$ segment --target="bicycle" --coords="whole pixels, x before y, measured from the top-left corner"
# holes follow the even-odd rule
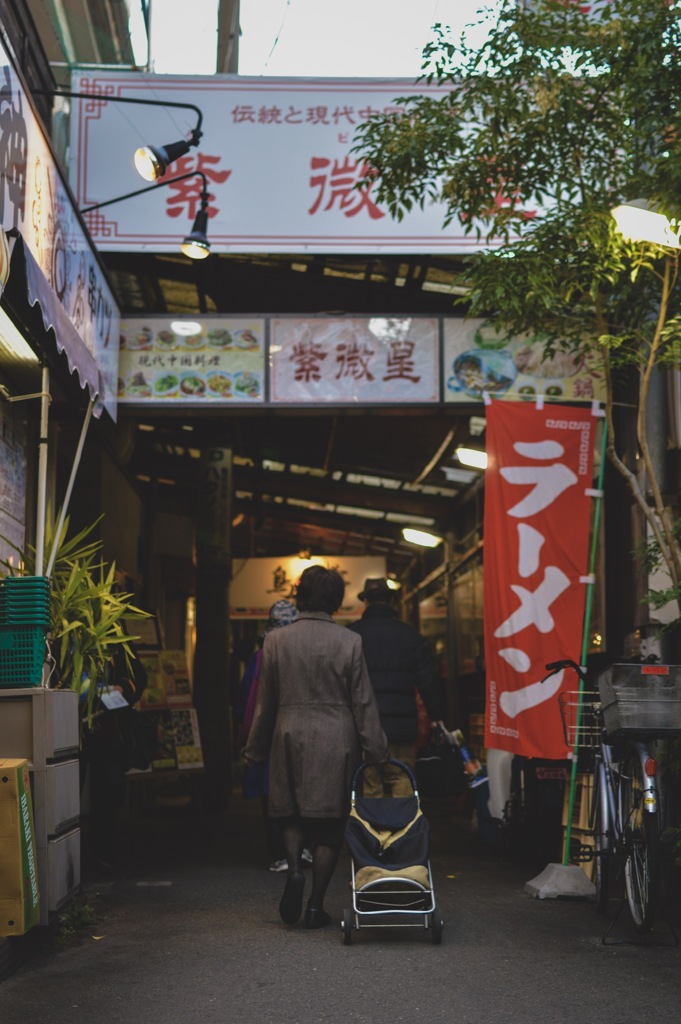
[[[559,696],[567,743],[576,752],[591,747],[593,754],[593,792],[589,821],[593,847],[579,849],[580,860],[593,859],[597,907],[602,914],[607,912],[611,882],[624,883],[624,894],[635,930],[643,935],[652,927],[660,900],[661,866],[659,795],[656,781],[657,763],[646,744],[647,739],[677,731],[679,709],[673,720],[669,720],[670,701],[681,706],[681,679],[674,678],[666,693],[653,685],[653,695],[643,687],[658,672],[668,674],[671,666],[615,665],[598,677],[598,692],[588,690],[587,672],[570,658],[547,664],[549,676],[566,667],[575,671],[584,687],[575,693],[564,693]],[[645,669],[653,670],[646,680]]]

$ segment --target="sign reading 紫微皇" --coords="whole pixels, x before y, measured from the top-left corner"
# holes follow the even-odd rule
[[[141,183],[131,163],[128,170],[111,159],[111,153],[135,152],[141,140],[151,144],[185,137],[198,125],[196,112],[163,106],[164,102],[196,105],[202,113],[203,136],[199,146],[170,166],[156,195],[147,193],[84,216],[101,250],[176,252],[199,210],[203,180],[197,176],[172,183],[172,178],[199,171],[205,175],[210,196],[207,234],[213,250],[234,252],[465,253],[480,249],[476,234],[453,222],[444,231],[445,205],[434,201],[408,211],[400,221],[391,217],[387,206],[377,200],[375,187],[357,189],[369,170],[361,155],[353,151],[358,127],[375,114],[397,112],[396,98],[429,94],[435,99],[448,95],[452,88],[405,79],[304,79],[224,75],[178,76],[84,70],[72,74],[71,90],[97,94],[102,99],[71,102],[71,181],[83,208],[138,189]],[[107,102],[107,97],[153,101],[151,106]]]
[[[116,374],[118,358],[118,307],[81,221],[28,95],[5,49],[0,44],[0,88],[2,92],[2,131],[0,135],[2,174],[0,178],[0,226],[7,231],[17,229],[101,372],[103,392],[99,396],[112,418],[116,416]]]
[[[493,399],[486,409],[486,435],[488,462],[485,478],[484,562],[492,570],[484,576],[484,624],[487,695],[485,745],[529,757],[564,759],[568,754],[557,697],[560,692],[575,688],[575,679],[564,669],[544,681],[547,663],[564,658],[580,659],[586,594],[594,440],[598,409],[516,402]]]
[[[226,404],[262,402],[264,398],[265,356],[264,321],[260,319],[238,319],[219,317],[203,317],[195,321],[152,317],[143,319],[128,319],[121,322],[120,354],[118,378],[118,398],[121,403],[222,403]]]
[[[368,403],[430,403],[439,401],[439,338],[438,321],[434,318],[320,318],[272,319],[270,330],[270,397],[272,402],[289,403],[301,402]]]

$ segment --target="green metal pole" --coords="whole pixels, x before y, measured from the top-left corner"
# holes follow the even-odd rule
[[[603,420],[602,431],[599,473],[597,489],[598,493],[595,499],[594,516],[588,572],[590,579],[587,585],[580,666],[585,667],[588,653],[591,615],[593,603],[593,595],[603,494],[603,484],[607,445],[608,422]],[[563,864],[568,866],[572,832],[572,819],[576,789],[577,759],[579,744],[579,734],[581,722],[584,685],[583,680],[579,677],[578,695],[575,726],[575,741],[573,746],[566,833],[563,857]]]

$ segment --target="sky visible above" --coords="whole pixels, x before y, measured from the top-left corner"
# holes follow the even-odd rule
[[[239,56],[239,74],[252,76],[339,77],[396,77],[417,78],[421,69],[421,50],[432,36],[431,28],[437,21],[449,25],[458,33],[469,23],[477,21],[477,11],[487,5],[486,0],[241,0]],[[217,0],[191,0],[191,19],[186,18],[187,0],[152,0],[151,10],[153,71],[162,74],[212,74],[214,69]]]

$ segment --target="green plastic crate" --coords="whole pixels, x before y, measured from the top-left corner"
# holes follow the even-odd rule
[[[26,576],[22,577],[7,577],[0,581],[0,626],[14,627],[19,626],[39,626],[44,629],[49,628],[51,609],[50,580],[46,577]]]
[[[0,626],[0,688],[39,686],[42,681],[42,672],[47,653],[46,630],[40,626],[30,625],[28,626]]]

